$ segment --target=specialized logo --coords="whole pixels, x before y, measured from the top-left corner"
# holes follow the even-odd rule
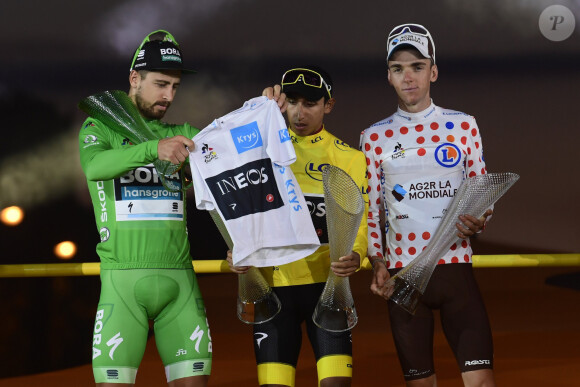
[[[111,348],[109,352],[109,356],[111,360],[114,360],[114,352],[117,348],[124,340],[121,336],[119,331],[118,333],[109,340],[106,344]]]
[[[230,133],[238,153],[239,154],[243,153],[252,149],[261,147],[263,144],[262,138],[256,121],[250,123],[230,130]]]
[[[114,379],[118,379],[119,377],[119,371],[116,369],[107,369],[106,371],[107,379],[109,380]]]
[[[193,368],[193,372],[200,372],[204,370],[204,362],[194,362],[192,366]]]
[[[461,152],[459,148],[455,144],[449,143],[444,143],[436,148],[434,156],[437,163],[446,168],[451,168],[455,166],[460,162],[461,158]]]
[[[254,333],[255,336],[259,336],[256,338],[256,342],[259,349],[260,347],[262,339],[263,340],[267,338],[268,336],[266,333],[262,332],[258,332]]]
[[[195,349],[198,354],[200,353],[199,351],[199,347],[204,335],[204,330],[199,327],[201,326],[197,325],[195,330],[190,337],[191,341],[195,342]]]
[[[284,203],[277,186],[271,160],[269,159],[263,159],[250,162],[234,169],[225,171],[215,176],[206,179],[206,183],[223,215],[225,220],[235,219],[246,215],[263,212],[282,207]]]
[[[313,179],[317,181],[322,181],[322,172],[327,165],[330,165],[327,163],[320,164],[316,164],[313,162],[308,162],[305,166],[305,171],[308,176]]]
[[[402,201],[407,193],[407,192],[401,185],[397,184],[396,184],[393,189],[392,192],[393,195],[398,202]]]
[[[283,143],[290,140],[290,136],[289,132],[287,128],[285,128],[283,129],[278,131],[279,139],[280,139],[280,143]]]
[[[203,143],[202,148],[202,154],[204,157],[204,163],[208,163],[215,159],[219,159],[217,154],[207,143]]]
[[[409,217],[409,215],[407,214],[404,214],[400,215],[396,215],[396,219],[399,220],[408,219]]]

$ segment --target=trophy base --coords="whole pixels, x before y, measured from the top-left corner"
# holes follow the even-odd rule
[[[269,321],[275,317],[281,309],[281,305],[276,295],[272,292],[271,292],[257,301],[243,301],[238,296],[237,303],[237,315],[240,320],[241,321],[248,324],[260,324]]]
[[[393,292],[389,298],[391,300],[401,307],[410,314],[414,315],[420,298],[422,294],[419,290],[409,283],[403,279],[395,275],[392,279],[394,282],[394,288]]]
[[[352,329],[358,323],[358,316],[355,307],[337,308],[332,308],[318,304],[316,307],[312,317],[315,324],[321,328],[331,332],[341,332]]]

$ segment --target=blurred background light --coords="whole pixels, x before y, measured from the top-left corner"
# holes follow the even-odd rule
[[[19,225],[22,221],[24,216],[24,212],[20,207],[16,206],[10,206],[3,209],[0,213],[0,220],[5,224],[9,226],[15,226]]]
[[[74,242],[68,241],[64,241],[59,243],[54,247],[54,254],[59,258],[65,260],[71,259],[75,256],[77,249],[76,245]]]

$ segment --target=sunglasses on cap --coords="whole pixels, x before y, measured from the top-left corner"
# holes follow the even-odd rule
[[[131,64],[130,71],[134,70],[135,62],[139,54],[143,48],[145,44],[151,41],[168,41],[173,43],[179,47],[179,45],[173,36],[168,31],[162,30],[156,30],[147,35],[143,40],[135,52]]]
[[[435,48],[433,40],[431,35],[427,29],[421,25],[417,24],[403,24],[396,27],[390,32],[388,37],[387,44],[389,48],[393,40],[406,33],[410,33],[422,36],[428,39],[428,48],[429,54],[435,63]]]
[[[305,85],[316,88],[320,88],[324,85],[329,97],[332,98],[331,93],[331,86],[327,84],[322,75],[317,72],[316,71],[304,68],[296,68],[287,71],[283,74],[281,84],[283,86],[296,84],[300,81]]]

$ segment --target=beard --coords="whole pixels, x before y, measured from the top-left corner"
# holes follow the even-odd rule
[[[135,96],[136,105],[142,115],[143,116],[148,119],[153,119],[158,120],[163,118],[167,110],[168,109],[157,111],[155,109],[156,106],[164,106],[168,108],[172,104],[169,102],[158,101],[151,103],[146,102],[141,96],[140,90],[138,90]]]

